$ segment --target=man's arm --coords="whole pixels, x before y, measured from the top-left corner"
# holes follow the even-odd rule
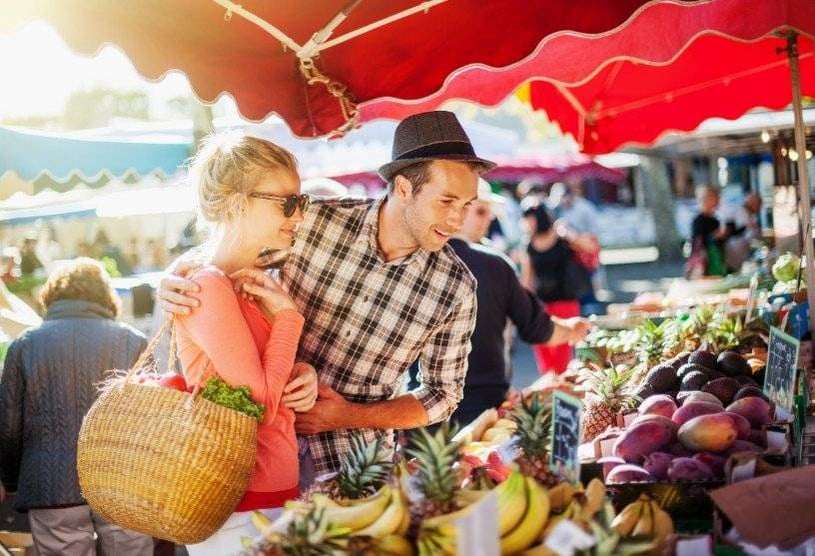
[[[390,400],[363,404],[348,402],[342,395],[325,385],[319,384],[318,400],[310,411],[296,415],[295,427],[298,434],[310,434],[339,429],[371,428],[380,429],[404,429],[418,427],[447,419],[454,411],[463,394],[464,380],[467,368],[467,358],[471,349],[470,338],[475,325],[476,307],[475,287],[473,283],[443,324],[432,333],[420,358],[420,387],[406,394]]]
[[[372,428],[377,429],[407,429],[425,426],[428,422],[427,412],[422,404],[412,395],[408,394],[389,400],[364,404],[349,402],[338,392],[321,383],[318,387],[318,398],[311,410],[296,415],[295,427],[298,434],[315,434],[321,432],[342,429]]]

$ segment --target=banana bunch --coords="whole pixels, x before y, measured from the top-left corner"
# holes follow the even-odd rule
[[[655,537],[660,540],[674,534],[674,525],[671,516],[661,508],[656,501],[652,500],[647,494],[641,494],[638,500],[626,506],[612,522],[612,527],[623,537]]]
[[[381,538],[391,534],[403,535],[407,532],[410,522],[409,502],[400,488],[385,484],[376,494],[361,500],[349,501],[348,505],[342,505],[321,494],[314,494],[312,501],[314,507],[324,509],[326,520],[337,527],[349,529],[351,536],[366,536],[376,538]]]
[[[542,532],[549,518],[550,504],[546,489],[539,485],[532,477],[524,477],[524,495],[526,499],[525,511],[516,525],[507,532],[501,534],[500,544],[502,555],[518,554],[540,540]],[[502,520],[501,508],[499,504],[499,531]]]

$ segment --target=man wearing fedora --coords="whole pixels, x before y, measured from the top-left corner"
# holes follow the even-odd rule
[[[409,429],[448,419],[461,399],[476,314],[476,280],[446,243],[462,227],[466,210],[477,197],[478,176],[495,165],[478,157],[454,113],[438,111],[413,115],[400,123],[395,132],[392,160],[378,171],[388,183],[388,194],[378,199],[330,199],[314,201],[306,212],[279,278],[306,318],[297,359],[315,367],[320,381],[318,398],[312,410],[296,414],[296,428],[306,441],[300,470],[306,484],[309,477],[337,470],[350,444],[350,430],[361,430],[369,443],[385,434],[392,447],[392,429]],[[196,285],[177,277],[164,278],[159,295],[163,308],[173,313],[198,304],[191,296]],[[405,393],[408,368],[418,359],[420,363],[420,386]]]

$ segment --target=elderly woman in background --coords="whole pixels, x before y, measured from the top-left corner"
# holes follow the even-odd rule
[[[115,322],[121,304],[102,265],[91,259],[80,258],[60,268],[50,276],[41,293],[41,302],[46,312],[43,323],[19,336],[9,347],[0,379],[0,477],[7,491],[16,491],[15,510],[27,512],[38,555],[92,555],[98,553],[124,555],[153,554],[153,538],[126,530],[103,520],[91,510],[80,493],[76,467],[76,444],[83,417],[97,397],[97,384],[109,369],[126,369],[133,365],[146,343],[144,336],[126,324]]]

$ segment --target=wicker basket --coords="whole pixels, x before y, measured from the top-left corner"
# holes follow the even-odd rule
[[[137,363],[119,383],[106,388],[84,419],[79,435],[77,465],[80,487],[89,505],[104,518],[123,527],[180,544],[194,544],[207,539],[223,525],[244,493],[255,465],[257,421],[248,415],[213,403],[198,396],[197,388],[193,394],[134,383],[135,372],[145,366],[167,325],[156,336]],[[171,364],[174,364],[175,338],[171,340]]]

